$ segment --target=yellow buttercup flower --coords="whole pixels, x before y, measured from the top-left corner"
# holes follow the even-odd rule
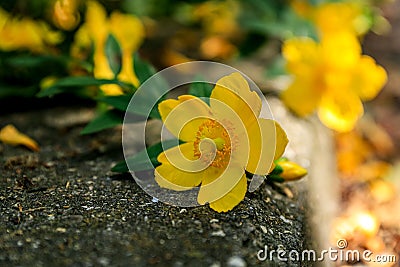
[[[18,19],[11,16],[5,11],[0,8],[0,50],[9,51],[25,49],[35,52],[43,52],[47,49],[49,45],[54,45],[60,43],[62,40],[62,36],[60,32],[52,31],[48,25],[42,21],[38,21],[28,18],[24,18]]]
[[[247,182],[245,170],[253,174],[266,175],[274,169],[274,161],[282,155],[288,142],[285,132],[276,121],[258,117],[261,110],[261,100],[256,92],[250,91],[247,81],[237,72],[220,79],[212,91],[209,105],[197,97],[186,95],[180,96],[177,100],[169,99],[162,102],[158,106],[161,117],[167,129],[185,143],[162,152],[156,159],[162,164],[155,169],[155,178],[159,186],[173,190],[188,190],[200,185],[197,201],[202,205],[208,203],[211,208],[219,212],[229,211],[243,200],[247,189]]]
[[[117,78],[122,81],[128,83],[138,86],[139,82],[133,71],[133,54],[138,48],[144,37],[144,28],[139,19],[132,15],[121,13],[115,10],[108,19],[105,8],[95,1],[88,1],[85,22],[77,32],[75,36],[75,41],[72,47],[71,54],[78,58],[83,58],[93,43],[94,47],[94,55],[93,53],[94,68],[93,73],[96,78],[113,79],[114,75],[109,65],[105,52],[105,42],[110,33],[117,39],[122,51],[122,68]],[[121,88],[117,85],[104,85],[100,87],[106,95],[117,95],[122,93]]]
[[[361,47],[356,37],[348,32],[342,32],[336,34],[324,36],[319,44],[310,38],[295,38],[286,41],[283,46],[283,55],[287,62],[287,70],[293,76],[293,80],[287,90],[282,93],[282,98],[286,105],[299,115],[304,117],[317,109],[320,120],[327,126],[338,131],[350,131],[363,113],[362,100],[371,100],[378,94],[386,82],[387,78],[386,70],[377,64],[374,59],[365,55],[361,55]]]

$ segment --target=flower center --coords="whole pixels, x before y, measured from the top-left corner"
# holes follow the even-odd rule
[[[229,162],[232,148],[231,147],[231,141],[229,135],[227,131],[221,124],[214,120],[206,120],[199,128],[196,134],[196,138],[194,142],[194,153],[195,157],[199,158],[201,157],[208,162],[212,160],[210,165],[219,168],[226,167]],[[200,142],[208,140],[214,143],[216,150],[204,151],[205,150],[200,151]],[[209,158],[213,156],[213,160]]]
[[[223,138],[219,137],[214,139],[213,140],[217,148],[217,150],[221,150],[219,151],[223,150],[225,144],[225,140]]]

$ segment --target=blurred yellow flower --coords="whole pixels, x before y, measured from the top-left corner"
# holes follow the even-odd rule
[[[54,24],[61,29],[66,30],[71,30],[75,28],[78,24],[80,21],[80,15],[78,9],[80,1],[81,0],[56,0],[53,5],[53,13],[52,15]]]
[[[237,1],[232,0],[218,1],[213,0],[211,1],[206,1],[196,6],[193,12],[193,18],[202,22],[205,28],[206,34],[218,34],[226,36],[230,36],[238,32],[239,28],[235,18],[238,16],[240,7]]]
[[[344,133],[335,133],[336,151],[336,157],[338,169],[342,178],[357,180],[358,181],[371,181],[386,176],[390,168],[390,164],[377,158],[378,147],[377,149],[372,142],[366,138],[366,133],[357,129]]]
[[[240,11],[240,6],[238,2],[234,0],[216,1],[206,1],[195,6],[192,14],[194,19],[202,24],[205,35],[201,42],[200,51],[204,59],[215,60],[225,60],[231,58],[237,54],[237,49],[233,43],[237,40],[241,38],[241,29],[237,22],[237,18]]]
[[[93,43],[94,51],[93,57],[94,65],[94,74],[95,78],[113,79],[114,75],[109,65],[105,52],[105,43],[109,34],[112,34],[118,41],[122,51],[122,68],[117,78],[122,81],[137,86],[139,82],[133,70],[133,54],[138,48],[144,38],[144,28],[140,20],[133,15],[125,14],[115,11],[108,18],[104,7],[95,1],[88,1],[85,22],[77,32],[75,36],[75,41],[72,47],[71,54],[81,59],[90,48]],[[117,85],[104,85],[100,87],[106,95],[117,95],[122,93],[122,89]]]
[[[286,68],[294,78],[287,90],[282,93],[282,98],[286,105],[299,115],[304,116],[318,110],[319,118],[326,126],[338,131],[350,131],[363,113],[362,100],[371,100],[378,94],[386,82],[387,78],[386,71],[380,66],[376,64],[374,59],[361,53],[361,48],[356,36],[347,32],[340,33],[324,36],[319,44],[310,38],[295,38],[288,40],[284,43],[282,53],[287,62]]]
[[[35,52],[44,52],[51,45],[59,44],[62,40],[62,36],[60,32],[52,31],[46,22],[38,21],[28,18],[24,18],[18,19],[11,16],[5,11],[0,8],[0,50],[9,51],[25,49]]]
[[[316,7],[314,11],[312,16],[317,28],[321,35],[327,35],[338,32],[345,31],[357,35],[362,35],[366,33],[370,28],[372,26],[371,19],[370,20],[364,12],[369,8],[365,4],[365,2],[363,6],[361,1],[345,1],[341,2],[326,2],[321,4]]]
[[[320,35],[327,35],[339,32],[348,32],[359,36],[364,34],[372,27],[372,19],[368,17],[371,7],[361,1],[348,1],[324,2],[317,5],[313,5],[307,0],[291,0],[290,3],[291,8],[300,16],[312,21],[317,29]]]
[[[209,106],[200,99],[189,95],[180,96],[178,100],[170,99],[159,103],[159,110],[164,124],[169,131],[185,143],[165,151],[159,155],[157,160],[162,164],[155,169],[155,178],[159,186],[173,190],[188,190],[201,184],[197,200],[200,205],[208,203],[212,209],[218,212],[225,212],[230,210],[243,200],[247,189],[247,181],[245,171],[255,174],[264,175],[270,173],[274,167],[273,161],[279,158],[283,153],[288,141],[284,130],[273,120],[258,118],[261,108],[261,100],[256,92],[251,92],[247,81],[237,72],[220,79],[212,92]]]

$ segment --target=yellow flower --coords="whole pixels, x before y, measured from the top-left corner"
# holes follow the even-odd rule
[[[334,33],[342,31],[346,31],[353,34],[358,35],[363,35],[370,29],[371,25],[370,19],[367,18],[365,11],[368,7],[362,5],[360,1],[359,2],[351,1],[343,2],[329,2],[318,5],[315,9],[313,13],[313,20],[315,24],[321,35]]]
[[[273,120],[258,118],[261,108],[261,100],[256,92],[251,92],[247,81],[237,72],[219,79],[212,92],[209,106],[200,99],[189,95],[180,96],[177,100],[170,99],[159,103],[159,110],[164,124],[169,131],[185,143],[165,151],[159,155],[157,160],[162,164],[155,169],[155,178],[158,184],[162,187],[174,190],[188,190],[201,185],[197,199],[198,203],[202,205],[208,203],[211,208],[219,212],[229,211],[243,200],[247,189],[247,183],[245,170],[254,174],[265,175],[271,172],[274,167],[273,161],[279,158],[283,153],[288,141],[284,130]]]
[[[0,8],[0,50],[10,51],[24,49],[26,49],[35,52],[45,52],[48,46],[60,43],[62,41],[62,37],[61,33],[51,30],[49,26],[43,21],[36,21],[29,18],[25,18],[17,19],[9,15],[7,12]]]
[[[94,65],[94,74],[95,78],[113,79],[114,75],[109,65],[105,52],[105,43],[109,34],[113,34],[119,43],[122,51],[122,68],[117,78],[122,81],[128,83],[138,86],[139,82],[133,70],[133,54],[138,48],[144,37],[144,28],[139,19],[132,15],[123,14],[115,10],[108,19],[104,7],[95,1],[87,1],[86,21],[77,32],[75,36],[75,41],[72,47],[71,54],[78,58],[83,58],[93,43],[94,51],[93,57]],[[100,87],[106,95],[117,95],[122,93],[121,88],[117,85],[104,85]]]
[[[212,35],[216,34],[226,36],[231,36],[238,33],[238,26],[236,21],[236,17],[238,16],[240,9],[238,2],[233,0],[219,1],[212,1],[206,1],[196,6],[193,12],[193,17],[197,20],[201,21],[204,25],[205,31],[207,34]]]
[[[75,28],[79,22],[80,18],[78,9],[80,2],[79,0],[56,0],[53,5],[53,10],[52,14],[53,22],[55,25],[61,29],[66,30],[71,30]]]
[[[347,31],[322,37],[320,44],[309,38],[295,38],[286,41],[283,46],[283,55],[287,62],[287,70],[293,76],[293,80],[287,90],[282,93],[282,98],[286,105],[299,115],[304,117],[317,109],[320,120],[327,126],[338,131],[350,131],[363,112],[362,100],[371,100],[378,94],[386,82],[387,76],[384,68],[376,64],[373,58],[361,54],[361,47],[356,37]]]

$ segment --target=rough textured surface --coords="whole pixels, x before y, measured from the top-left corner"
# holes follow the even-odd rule
[[[245,200],[232,211],[227,213],[216,213],[206,206],[186,209],[167,205],[154,200],[139,188],[129,175],[117,175],[108,171],[112,165],[123,159],[122,154],[119,130],[106,131],[100,134],[88,136],[79,136],[83,121],[62,122],[63,117],[72,118],[80,115],[79,111],[67,109],[38,111],[0,116],[0,126],[11,122],[23,132],[35,138],[41,145],[40,153],[32,153],[21,147],[0,146],[0,266],[9,266],[181,266],[312,266],[308,263],[292,261],[284,262],[278,261],[275,254],[272,262],[257,260],[257,252],[267,246],[269,251],[279,249],[300,251],[310,246],[303,188],[296,185],[282,186],[263,185],[255,193],[247,193]]]

